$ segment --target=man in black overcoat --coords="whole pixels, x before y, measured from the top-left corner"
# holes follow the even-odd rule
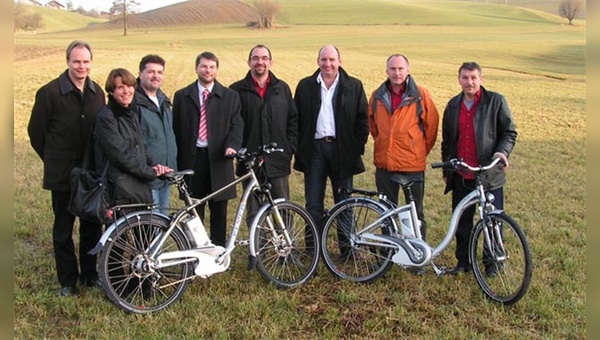
[[[28,134],[32,146],[44,164],[43,188],[51,191],[54,220],[52,237],[58,280],[61,286],[60,295],[65,296],[78,295],[77,280],[87,286],[99,286],[96,268],[96,256],[87,254],[97,243],[101,235],[101,225],[86,221],[80,220],[79,265],[72,236],[75,217],[68,210],[70,195],[70,175],[73,168],[81,164],[85,149],[95,122],[96,114],[105,103],[104,92],[98,84],[89,78],[93,55],[90,45],[82,41],[73,41],[68,47],[66,53],[67,70],[58,77],[40,88],[37,92],[28,127]]]

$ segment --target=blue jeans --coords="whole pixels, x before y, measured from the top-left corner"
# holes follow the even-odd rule
[[[320,233],[322,232],[324,224],[324,202],[327,178],[330,178],[333,194],[334,202],[337,203],[350,195],[338,192],[340,188],[352,188],[353,182],[353,176],[340,177],[338,174],[338,164],[335,164],[337,150],[336,141],[328,142],[324,140],[315,140],[315,149],[309,166],[305,172],[304,177],[306,208],[315,222]]]
[[[159,210],[159,212],[163,214],[168,215],[169,202],[170,198],[170,185],[166,185],[159,189],[152,189],[153,202]]]

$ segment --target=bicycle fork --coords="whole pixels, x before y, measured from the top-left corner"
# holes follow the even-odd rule
[[[507,256],[503,242],[502,231],[502,224],[494,220],[493,216],[501,213],[501,210],[496,210],[493,204],[494,198],[492,194],[484,192],[483,188],[479,188],[480,193],[479,196],[480,203],[478,207],[482,224],[482,230],[484,237],[484,252],[492,263],[500,263],[506,260],[508,256]]]
[[[261,250],[255,248],[258,246],[257,242],[253,242],[259,235],[255,234],[261,232],[261,226],[259,226],[259,221],[263,215],[268,214],[268,210],[271,208],[274,214],[266,216],[265,221],[267,231],[270,235],[270,242],[274,244],[280,250],[282,257],[291,246],[293,242],[286,227],[283,219],[277,207],[277,204],[285,201],[284,197],[274,200],[269,197],[269,203],[262,206],[257,213],[252,223],[249,238],[249,257],[248,270],[252,270],[256,265],[256,257]]]

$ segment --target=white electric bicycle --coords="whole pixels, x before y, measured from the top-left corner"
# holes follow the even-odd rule
[[[469,246],[469,258],[472,270],[479,285],[488,298],[506,305],[513,304],[523,297],[531,281],[532,269],[531,253],[524,233],[517,223],[502,210],[496,209],[493,204],[494,198],[492,194],[486,191],[482,174],[493,167],[498,165],[499,159],[486,166],[473,167],[460,160],[453,159],[447,162],[432,164],[433,168],[469,171],[475,174],[476,184],[475,189],[459,203],[454,211],[445,236],[439,245],[432,247],[421,238],[420,223],[417,217],[416,205],[409,190],[410,201],[408,205],[396,206],[382,194],[370,191],[349,189],[348,194],[357,193],[361,196],[351,197],[338,203],[330,210],[321,238],[321,244],[324,261],[329,271],[339,278],[360,282],[371,282],[382,276],[395,264],[403,268],[422,268],[431,264],[437,275],[445,274],[445,268],[436,266],[433,262],[451,243],[455,235],[459,220],[467,208],[476,205],[478,218],[471,232]]]
[[[303,206],[281,199],[273,199],[269,191],[269,183],[259,183],[256,173],[262,166],[266,155],[280,151],[275,144],[262,146],[256,153],[242,149],[234,157],[244,163],[249,171],[226,186],[201,199],[191,199],[183,176],[194,174],[191,169],[166,174],[161,177],[176,186],[186,205],[169,216],[158,213],[151,205],[126,205],[113,207],[115,217],[124,211],[130,211],[110,225],[98,244],[90,253],[99,253],[98,268],[99,277],[106,295],[117,306],[126,311],[136,313],[150,313],[166,308],[181,297],[191,279],[204,278],[226,271],[231,263],[230,255],[237,245],[249,245],[249,270],[256,267],[261,275],[269,282],[281,288],[292,288],[309,280],[317,268],[320,250],[316,225]],[[211,242],[195,208],[199,205],[207,202],[227,189],[245,181],[249,181],[244,190],[226,247],[215,245]],[[265,202],[259,210],[250,227],[248,241],[237,241],[238,232],[242,223],[248,198],[254,194],[262,195]]]

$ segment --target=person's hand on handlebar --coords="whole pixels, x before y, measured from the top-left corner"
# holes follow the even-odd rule
[[[235,149],[231,148],[227,148],[225,151],[225,157],[232,157],[238,152]]]
[[[506,156],[501,152],[496,152],[493,157],[494,158],[500,158],[502,164],[501,165],[502,169],[504,169],[508,167],[509,166],[509,162]]]
[[[153,166],[152,167],[152,168],[155,172],[157,177],[158,177],[166,173],[174,171],[173,169],[167,166],[161,164],[157,164]]]

